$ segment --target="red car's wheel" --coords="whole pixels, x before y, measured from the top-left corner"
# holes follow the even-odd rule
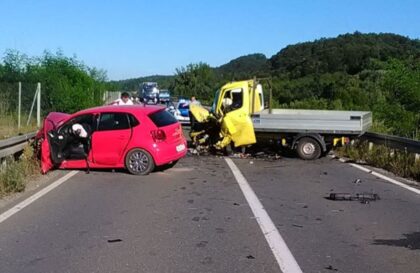
[[[136,148],[135,148],[128,153],[125,160],[125,164],[127,169],[131,174],[138,175],[146,175],[150,173],[154,169],[155,165],[154,161],[151,155],[146,151],[142,149]]]

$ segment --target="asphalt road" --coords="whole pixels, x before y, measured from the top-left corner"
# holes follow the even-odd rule
[[[144,177],[133,176],[123,172],[97,171],[87,174],[80,172],[44,196],[0,224],[0,273],[100,272],[282,272],[245,198],[223,157],[189,156],[180,161],[174,168],[156,172]],[[274,161],[250,159],[237,159],[233,160],[253,189],[277,228],[303,272],[420,272],[420,196],[337,161],[326,158],[311,162],[287,158]],[[380,195],[381,200],[364,204],[357,201],[332,201],[324,198],[331,192],[373,192]],[[358,177],[362,183],[352,183]]]

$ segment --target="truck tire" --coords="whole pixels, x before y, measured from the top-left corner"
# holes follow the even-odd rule
[[[313,160],[318,159],[321,155],[322,151],[319,142],[312,138],[308,137],[304,137],[300,139],[299,140],[297,147],[297,152],[300,158],[306,160]]]

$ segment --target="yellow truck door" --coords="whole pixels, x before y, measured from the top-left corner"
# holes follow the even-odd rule
[[[240,82],[232,86],[228,86],[222,90],[221,99],[218,104],[217,110],[219,114],[223,115],[221,132],[223,137],[223,139],[218,146],[223,147],[233,141],[235,147],[252,144],[256,143],[255,133],[251,119],[249,115],[249,96],[246,96],[245,92],[247,92],[246,87],[248,89],[247,82]]]

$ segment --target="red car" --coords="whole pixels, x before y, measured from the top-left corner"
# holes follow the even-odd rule
[[[134,106],[105,106],[87,109],[71,115],[52,111],[45,119],[42,127],[36,137],[40,151],[42,172],[45,173],[53,168],[67,169],[102,168],[126,168],[131,174],[144,175],[154,170],[155,166],[174,164],[187,153],[187,144],[182,132],[181,126],[173,116],[162,107],[152,106],[132,105]],[[85,129],[83,137],[73,129],[81,126]]]

